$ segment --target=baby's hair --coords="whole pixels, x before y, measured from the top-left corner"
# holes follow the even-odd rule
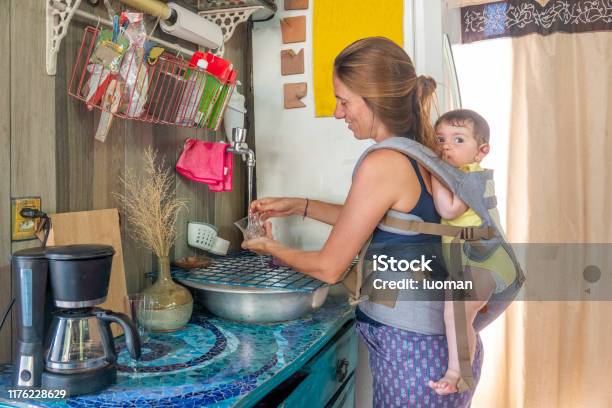
[[[435,130],[441,123],[446,123],[452,126],[462,127],[466,127],[466,124],[470,123],[472,124],[474,137],[478,143],[480,145],[489,143],[490,131],[488,123],[481,115],[474,111],[466,109],[457,109],[446,112],[438,118],[434,126]]]

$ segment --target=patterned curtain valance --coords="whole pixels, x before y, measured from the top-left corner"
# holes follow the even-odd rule
[[[492,3],[499,2],[499,0],[446,0],[446,4],[449,9],[453,8],[457,8],[478,5],[482,5],[488,3]],[[542,6],[546,5],[550,0],[535,0]]]
[[[447,8],[456,8],[472,6],[477,5],[483,5],[483,4],[496,2],[499,0],[446,0],[446,4]]]
[[[462,28],[462,42],[467,43],[487,39],[503,37],[516,37],[532,33],[547,35],[557,32],[574,33],[612,30],[612,0],[551,0],[544,6],[533,0],[509,0],[481,5],[461,8]]]

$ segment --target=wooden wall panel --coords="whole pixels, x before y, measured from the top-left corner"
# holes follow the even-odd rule
[[[68,29],[68,33],[62,42],[58,59],[57,74],[55,78],[55,104],[61,109],[56,109],[56,170],[58,175],[57,180],[57,212],[67,212],[82,211],[94,208],[93,186],[94,168],[94,140],[93,136],[95,132],[94,112],[89,111],[81,101],[68,95],[67,91],[73,68],[86,24],[78,19],[73,19]],[[93,11],[84,3],[81,8]]]
[[[56,207],[55,134],[55,78],[46,75],[45,62],[45,2],[37,2],[10,0],[10,81],[11,85],[10,124],[10,193],[12,197],[29,196],[41,196],[43,211],[54,212]],[[12,243],[11,252],[17,250],[38,245],[37,240]],[[16,342],[15,319],[13,319],[13,349]]]
[[[10,14],[3,11],[0,15],[0,55],[4,56],[0,60],[0,176],[0,223],[0,281],[0,320],[12,298],[12,286],[10,262],[11,249],[10,232],[11,225],[10,206],[10,178],[5,176],[10,174],[10,66],[10,40],[11,28]],[[0,332],[0,362],[11,360],[11,344],[12,320],[10,315]],[[0,0],[0,7],[4,10],[9,10],[9,0]]]
[[[174,253],[175,258],[180,258],[195,254],[194,250],[187,245],[187,224],[190,220],[207,221],[197,214],[199,209],[203,207],[202,203],[206,202],[203,198],[203,192],[207,187],[193,182],[177,174],[175,179],[176,197],[187,200],[187,209],[182,211],[179,215],[177,222],[177,232]],[[183,146],[187,138],[198,138],[198,133],[205,133],[194,129],[177,129],[176,134],[174,138],[175,142],[174,154],[172,164],[174,165],[182,152]],[[161,128],[154,132],[156,138],[163,137]]]
[[[129,232],[130,225],[126,222],[122,222],[122,239],[124,250],[124,262],[126,270],[126,276],[128,293],[133,293],[141,290],[146,287],[145,274],[152,270],[152,252],[144,248],[138,243],[133,240]],[[144,174],[142,163],[142,155],[145,148],[152,145],[154,141],[153,130],[154,126],[143,122],[121,120],[125,132],[124,139],[124,148],[125,162],[123,166],[116,169],[124,176],[127,169],[131,169],[137,177]],[[113,191],[122,191],[119,183]],[[121,213],[124,210],[120,208]],[[113,205],[117,205],[115,201]]]
[[[177,195],[189,199],[188,207],[189,211],[181,213],[178,222],[177,240],[175,246],[175,258],[192,255],[204,254],[206,252],[187,246],[187,221],[194,221],[208,222],[217,226],[221,237],[231,241],[231,249],[239,249],[242,238],[240,231],[233,225],[234,221],[246,216],[247,189],[246,184],[246,163],[242,161],[241,156],[235,156],[233,164],[233,191],[221,193],[210,192],[207,186],[202,184],[193,182],[177,175],[176,182],[176,189]],[[241,92],[249,87],[249,78],[250,66],[247,62],[247,49],[249,45],[251,36],[246,23],[238,26],[231,40],[226,44],[224,57],[230,59],[239,72],[239,79],[243,85]],[[193,137],[203,140],[221,142],[227,142],[222,125],[217,132],[209,132],[204,130],[174,129],[176,152],[176,160],[180,155],[186,137]],[[155,130],[156,140],[160,140],[157,135],[162,132],[164,128],[160,128]],[[253,147],[253,135],[249,134],[249,145]]]
[[[46,74],[45,65],[45,2],[36,2],[12,0],[10,9],[11,23],[11,196],[41,195],[42,203],[45,211],[53,212],[56,208],[55,129],[55,78]],[[27,30],[23,27],[27,21]]]
[[[4,238],[0,240],[0,312],[12,295],[10,275],[10,252],[23,248],[38,245],[37,240],[10,244],[10,196],[41,195],[45,212],[69,212],[119,207],[112,192],[123,192],[119,179],[130,168],[142,173],[142,152],[148,146],[155,147],[173,169],[187,137],[211,141],[225,141],[223,129],[217,132],[143,123],[116,118],[105,144],[93,140],[100,116],[99,111],[88,111],[82,102],[68,95],[67,90],[72,68],[85,26],[90,24],[74,17],[61,44],[56,76],[47,76],[45,69],[45,1],[0,0],[0,7],[10,12],[0,14],[0,47],[3,57],[0,61],[0,73],[8,73],[0,76],[0,174],[11,174],[10,178],[0,178],[0,229]],[[172,256],[176,258],[205,252],[187,246],[187,222],[193,220],[213,223],[219,228],[221,236],[232,241],[232,248],[238,249],[242,238],[232,222],[246,215],[246,164],[238,157],[234,157],[234,190],[230,193],[211,193],[206,186],[175,175],[176,194],[187,199],[189,210],[180,214],[177,226],[177,239]],[[153,254],[133,241],[129,234],[129,226],[122,220],[122,240],[128,292],[141,291],[148,283],[144,275],[155,268]],[[242,91],[252,103],[250,79],[250,28],[243,23],[226,46],[226,55],[239,71],[239,78],[243,84]],[[0,363],[11,360],[11,332],[16,328],[13,320],[0,333]],[[92,7],[82,1],[81,9],[107,17],[105,7]],[[194,46],[157,31],[155,35],[189,48]],[[252,119],[246,122],[251,124],[247,142],[254,147]],[[23,30],[23,22],[27,22],[28,30]]]
[[[235,154],[233,165],[233,183],[234,187],[232,193],[214,194],[214,214],[213,223],[218,226],[220,235],[232,242],[231,249],[239,249],[242,238],[241,232],[234,226],[233,222],[247,215],[247,172],[246,162],[239,156]],[[249,88],[249,74],[250,68],[246,62],[247,46],[250,42],[248,32],[248,22],[237,27],[231,40],[226,44],[224,57],[230,59],[238,70],[238,79],[243,85],[239,88],[242,94]],[[249,129],[247,135],[249,148],[254,149],[252,129]],[[227,141],[222,128],[218,132],[218,141]]]

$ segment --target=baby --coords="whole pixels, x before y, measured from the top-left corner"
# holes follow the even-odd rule
[[[447,112],[439,118],[434,126],[437,140],[436,153],[447,163],[465,172],[483,171],[479,164],[489,152],[489,126],[482,116],[472,110],[460,109]],[[468,343],[471,360],[474,356],[476,339],[473,322],[477,312],[485,306],[491,295],[502,291],[514,280],[513,271],[508,269],[493,273],[490,271],[497,269],[488,264],[498,265],[502,254],[496,251],[487,261],[478,263],[470,261],[468,266],[464,255],[462,264],[467,275],[473,283],[471,298],[476,300],[462,302],[465,309]],[[449,356],[448,368],[444,376],[437,381],[429,381],[429,385],[437,394],[444,395],[463,390],[466,385],[460,383],[460,368],[457,345],[453,307],[462,307],[460,302],[445,301],[444,316]],[[442,218],[442,224],[464,227],[469,226],[480,226],[483,222],[478,215],[434,177],[432,177],[432,193],[436,209]],[[445,258],[448,262],[451,237],[443,237]]]

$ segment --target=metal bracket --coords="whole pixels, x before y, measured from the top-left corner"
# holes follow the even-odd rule
[[[46,71],[48,75],[55,75],[56,71],[57,57],[62,39],[66,36],[69,23],[74,15],[82,0],[46,0]]]
[[[232,36],[237,25],[248,20],[253,13],[264,8],[263,6],[257,5],[252,6],[238,7],[231,8],[207,10],[199,11],[198,14],[221,27],[224,39],[223,44],[215,51],[213,53],[218,56],[223,56],[225,45]]]

